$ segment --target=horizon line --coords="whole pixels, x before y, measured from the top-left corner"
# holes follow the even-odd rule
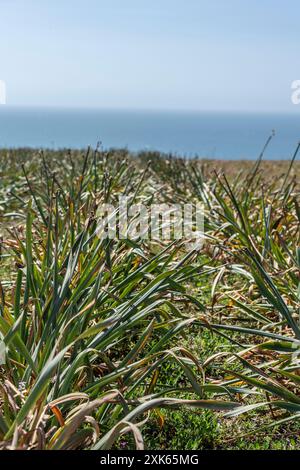
[[[0,104],[0,110],[9,109],[18,109],[22,110],[29,109],[59,110],[66,111],[71,110],[117,112],[138,112],[161,113],[187,113],[194,114],[209,113],[216,114],[214,113],[239,114],[271,114],[296,115],[300,111],[300,107],[292,110],[266,109],[259,109],[255,110],[251,109],[217,109],[183,108],[177,107],[172,108],[132,107],[128,107],[122,106],[118,107],[112,106],[113,107],[102,106],[84,106],[41,104],[11,104],[8,103],[4,104]]]

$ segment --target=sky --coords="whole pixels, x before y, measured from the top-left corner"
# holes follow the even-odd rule
[[[286,112],[300,111],[291,101],[291,83],[300,78],[299,29],[300,7],[298,0],[161,0],[0,0],[0,79],[5,81],[8,106],[45,106],[144,109],[249,111]]]

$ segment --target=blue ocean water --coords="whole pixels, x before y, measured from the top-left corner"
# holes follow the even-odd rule
[[[256,159],[273,128],[276,134],[265,154],[265,159],[290,159],[300,138],[300,114],[273,114],[198,112],[179,112],[96,110],[44,108],[20,108],[0,106],[0,147],[22,147],[26,146],[38,148],[84,148],[90,145],[94,146],[100,140],[104,148],[117,147],[126,147],[132,151],[147,150],[157,150],[189,157],[197,156],[209,158],[232,159]]]

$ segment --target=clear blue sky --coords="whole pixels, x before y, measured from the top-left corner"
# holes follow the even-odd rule
[[[290,87],[293,80],[300,79],[300,56],[299,52],[300,34],[300,4],[298,0],[113,0],[0,0],[0,78],[6,81],[8,105],[40,105],[121,108],[183,109],[198,110],[242,110],[295,111],[290,99]]]

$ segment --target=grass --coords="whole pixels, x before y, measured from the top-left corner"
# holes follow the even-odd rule
[[[21,149],[0,152],[0,211],[1,237],[0,334],[6,346],[6,361],[0,368],[0,449],[92,449],[122,448],[214,449],[299,448],[300,385],[299,348],[300,331],[299,316],[300,217],[298,180],[300,169],[298,162],[267,163],[262,161],[238,163],[187,160],[143,152],[137,158],[124,150],[51,151],[43,152]],[[105,203],[115,204],[121,195],[127,195],[130,205],[141,203],[148,207],[153,203],[203,203],[207,241],[203,248],[189,251],[181,241],[130,239],[104,240],[98,237],[96,213]]]

